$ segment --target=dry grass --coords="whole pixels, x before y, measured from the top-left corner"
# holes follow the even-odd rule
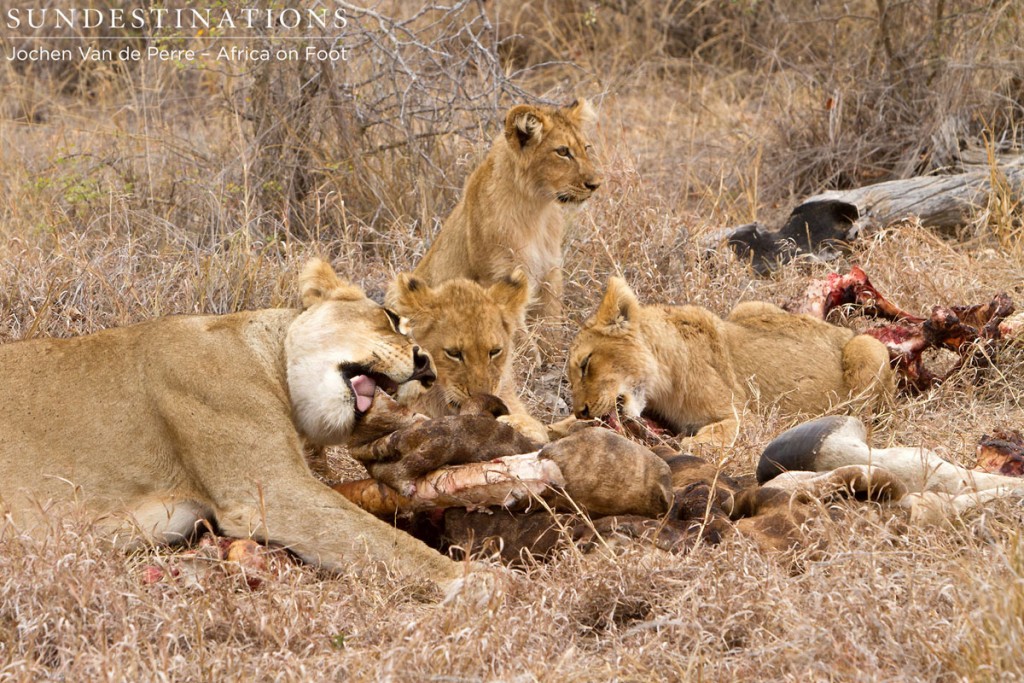
[[[802,193],[954,165],[960,143],[1020,152],[1024,111],[1020,9],[1015,2],[772,2],[588,3],[553,1],[504,5],[485,28],[476,3],[458,6],[463,23],[420,22],[403,54],[425,77],[398,102],[388,79],[372,81],[361,99],[340,86],[394,71],[385,49],[338,71],[295,65],[200,68],[144,63],[133,69],[20,70],[0,65],[0,341],[71,335],[173,313],[212,312],[294,304],[293,278],[308,255],[325,254],[370,292],[380,294],[394,272],[412,267],[488,140],[503,107],[529,93],[543,100],[591,94],[603,115],[595,138],[606,172],[605,186],[575,217],[566,260],[568,322],[536,331],[562,347],[596,302],[607,275],[621,272],[648,301],[700,303],[722,314],[742,300],[785,301],[828,267],[795,263],[764,280],[724,255],[699,258],[695,239],[708,229],[781,216]],[[1024,545],[1021,507],[1007,502],[973,515],[949,529],[909,530],[869,506],[847,510],[841,522],[822,521],[818,530],[831,544],[825,559],[765,557],[741,539],[673,558],[637,546],[584,556],[571,551],[508,578],[500,595],[483,608],[466,601],[440,605],[427,587],[366,571],[331,577],[297,565],[254,592],[223,576],[198,585],[141,585],[137,568],[164,553],[111,554],[74,510],[55,516],[52,533],[35,540],[0,531],[0,680],[220,680],[344,678],[354,680],[990,680],[1023,676]],[[1024,302],[1020,200],[998,189],[959,242],[945,241],[910,223],[872,236],[834,267],[860,263],[878,287],[904,308],[925,311],[933,304],[980,302],[1002,289]],[[1024,349],[1015,347],[978,378],[965,376],[921,396],[902,399],[874,423],[876,443],[922,444],[966,463],[981,432],[1024,423]],[[564,411],[568,396],[559,369],[521,364],[526,397],[544,418]],[[771,413],[749,420],[726,464],[731,472],[751,472],[762,444],[789,423]],[[439,33],[462,59],[432,66],[423,47]],[[451,78],[466,78],[462,99],[450,106]],[[506,60],[496,71],[485,58],[490,53]]]

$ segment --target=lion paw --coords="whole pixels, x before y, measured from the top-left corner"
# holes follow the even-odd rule
[[[519,433],[527,438],[540,444],[546,443],[549,441],[547,428],[537,420],[528,415],[522,414],[511,414],[497,418],[499,422],[502,422],[509,425]]]
[[[572,415],[547,425],[546,430],[548,438],[547,441],[554,441],[568,436],[581,430],[586,429],[603,426],[600,420],[594,419],[579,419]]]

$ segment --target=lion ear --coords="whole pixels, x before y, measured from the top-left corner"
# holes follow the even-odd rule
[[[598,120],[598,116],[595,110],[589,101],[584,98],[579,98],[567,107],[567,114],[580,128],[594,123]]]
[[[607,334],[621,334],[629,331],[634,324],[640,309],[640,305],[634,293],[622,278],[612,276],[608,283],[606,292],[594,315],[586,322],[586,327],[600,327]]]
[[[545,128],[549,127],[547,123],[547,117],[540,109],[531,105],[518,105],[510,109],[506,117],[505,130],[505,135],[509,145],[516,151],[520,150],[532,144],[537,144],[543,139]]]
[[[416,313],[427,307],[433,295],[433,290],[421,279],[410,273],[400,273],[388,290],[386,298],[387,305],[401,316],[409,318],[414,317]]]
[[[305,265],[299,279],[299,286],[304,310],[324,300],[356,301],[365,298],[365,294],[357,287],[339,277],[329,263],[319,258],[313,258]]]
[[[518,327],[522,327],[525,323],[525,313],[530,294],[530,288],[527,276],[521,268],[516,268],[510,275],[496,282],[488,288],[488,296],[493,302],[504,310],[509,316],[515,320]]]

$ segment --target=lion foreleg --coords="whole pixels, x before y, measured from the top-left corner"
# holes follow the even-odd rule
[[[405,533],[371,516],[315,478],[304,460],[302,444],[287,414],[265,419],[258,430],[251,429],[246,411],[222,411],[209,416],[209,404],[180,395],[177,400],[161,406],[170,423],[182,425],[179,435],[178,455],[185,470],[191,473],[193,488],[203,492],[221,531],[228,536],[248,537],[288,548],[305,561],[337,572],[361,558],[386,565],[401,573],[444,583],[461,575],[460,566]],[[218,425],[214,428],[200,428],[194,425]]]
[[[739,420],[737,416],[732,416],[723,420],[706,425],[696,432],[693,436],[680,439],[680,446],[684,448],[706,444],[718,447],[727,447],[733,445],[739,434]]]
[[[365,512],[325,485],[308,475],[300,481],[292,481],[286,486],[272,482],[259,489],[251,500],[239,499],[218,507],[216,514],[218,525],[225,535],[243,537],[251,536],[265,542],[285,547],[307,562],[332,571],[340,571],[360,559],[382,564],[402,574],[442,582],[457,578],[463,573],[463,568],[418,540]]]
[[[531,307],[531,312],[541,319],[559,320],[562,315],[562,299],[564,287],[562,267],[558,266],[549,270],[537,284],[535,295],[536,300]]]
[[[547,443],[549,439],[547,427],[538,420],[530,415],[515,391],[499,392],[499,396],[509,410],[509,414],[498,418],[499,420],[508,424],[525,437],[541,444]]]

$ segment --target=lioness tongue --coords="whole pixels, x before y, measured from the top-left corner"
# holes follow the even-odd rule
[[[375,380],[370,377],[363,375],[351,377],[350,384],[355,395],[356,407],[359,412],[365,412],[369,410],[372,404],[376,386]]]

